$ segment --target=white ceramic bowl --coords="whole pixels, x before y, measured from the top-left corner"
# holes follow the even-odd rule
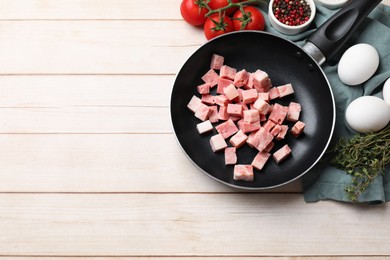
[[[315,0],[316,3],[321,5],[327,8],[332,9],[337,9],[342,7],[350,0]]]
[[[313,0],[302,0],[305,1],[309,4],[311,10],[311,14],[308,21],[307,20],[304,24],[292,26],[293,25],[287,25],[279,21],[275,16],[273,12],[272,8],[274,1],[275,0],[271,0],[269,3],[268,14],[269,20],[271,25],[278,31],[284,34],[291,35],[297,34],[302,32],[306,30],[310,25],[314,19],[314,18],[316,14],[316,8],[315,4]]]

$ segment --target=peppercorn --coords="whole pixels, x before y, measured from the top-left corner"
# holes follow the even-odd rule
[[[284,24],[292,26],[302,25],[309,20],[311,13],[310,5],[304,0],[275,0],[272,6],[272,10],[277,20]]]

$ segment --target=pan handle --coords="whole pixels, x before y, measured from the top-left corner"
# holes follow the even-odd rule
[[[356,29],[368,15],[382,0],[350,0],[345,6],[322,25],[308,38],[303,48],[307,52],[321,65],[326,60],[328,60],[337,53],[340,49],[350,37]]]

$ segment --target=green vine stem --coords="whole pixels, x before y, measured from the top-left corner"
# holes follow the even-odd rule
[[[217,9],[213,10],[209,7],[207,3],[209,1],[202,1],[206,4],[201,6],[204,7],[210,11],[204,16],[208,17],[212,15],[213,14],[217,13],[221,14],[228,9],[233,7],[237,7],[241,9],[239,10],[242,10],[242,7],[249,4],[258,4],[264,2],[264,0],[247,0],[242,2],[236,3],[234,3],[230,0],[226,0],[228,1],[228,5],[224,7]]]
[[[233,7],[237,7],[241,9],[242,11],[242,7],[246,5],[253,4],[265,3],[267,1],[263,0],[248,0],[236,3],[232,2],[231,0],[227,0],[228,4],[227,6],[221,8],[215,9],[214,10],[210,8],[208,4],[211,1],[209,0],[195,0],[195,5],[196,3],[199,7],[200,8],[206,8],[208,11],[209,12],[204,15],[207,17],[211,16],[212,14],[219,13],[221,14],[222,12],[227,10],[228,9]]]
[[[266,2],[265,0],[248,0],[236,3],[232,2],[232,0],[227,0],[228,4],[227,6],[221,8],[215,9],[214,10],[210,8],[208,4],[211,0],[196,0],[194,3],[198,5],[201,10],[201,8],[205,8],[209,11],[204,15],[208,18],[212,20],[215,25],[214,30],[225,30],[226,25],[223,21],[222,17],[224,16],[224,12],[230,8],[234,7],[238,7],[241,11],[243,15],[243,17],[239,19],[242,20],[242,29],[251,21],[250,14],[245,12],[244,11],[243,7],[250,4],[258,4]],[[218,13],[219,21],[219,22],[215,20],[210,17],[211,15]]]

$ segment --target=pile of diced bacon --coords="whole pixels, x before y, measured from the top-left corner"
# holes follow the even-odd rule
[[[289,121],[294,123],[289,132],[297,138],[304,130],[305,124],[299,120],[301,109],[301,104],[292,101],[288,106],[283,106],[274,100],[295,93],[291,83],[279,86],[273,86],[267,73],[259,69],[254,72],[248,72],[244,69],[239,71],[224,64],[224,57],[214,53],[211,59],[210,70],[201,77],[204,83],[196,87],[201,97],[194,95],[189,102],[187,106],[201,122],[196,127],[200,134],[211,133],[215,127],[217,133],[210,138],[211,149],[215,152],[224,152],[226,165],[234,165],[233,179],[237,180],[254,181],[254,169],[261,170],[271,156],[272,149],[275,141],[279,141],[284,139],[289,130],[289,126],[284,122]],[[257,153],[250,165],[237,164],[237,150],[246,144],[255,149]],[[273,152],[272,156],[276,163],[280,163],[291,155],[291,149],[286,143],[282,148]],[[213,96],[211,90],[216,87]]]

